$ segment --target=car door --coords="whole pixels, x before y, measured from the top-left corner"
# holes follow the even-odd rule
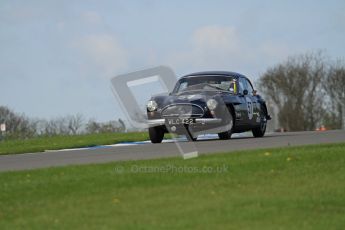
[[[252,104],[250,98],[244,93],[247,89],[248,92],[247,85],[247,84],[244,78],[242,77],[241,76],[238,80],[239,94],[240,100],[241,102],[240,109],[242,120],[241,125],[244,126],[248,126],[250,121],[250,113]]]
[[[242,95],[244,105],[244,122],[246,126],[251,127],[256,124],[256,107],[257,101],[256,97],[253,96],[253,92],[254,90],[252,86],[252,85],[247,78],[243,77],[241,77],[239,82],[241,87],[243,88]]]
[[[244,78],[244,80],[246,84],[246,88],[248,92],[248,93],[246,96],[247,105],[248,111],[248,124],[252,125],[253,126],[257,125],[258,121],[260,121],[258,106],[259,104],[258,99],[254,94],[254,89],[251,83],[248,79]]]

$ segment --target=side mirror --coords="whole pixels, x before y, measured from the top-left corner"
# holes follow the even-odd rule
[[[243,95],[248,95],[248,90],[244,89],[246,90],[243,90]]]
[[[257,94],[257,90],[253,90],[253,96],[256,96]]]

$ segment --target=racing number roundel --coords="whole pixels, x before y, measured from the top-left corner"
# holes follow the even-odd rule
[[[244,97],[246,98],[247,106],[248,116],[249,120],[252,120],[253,116],[253,105],[252,101],[250,97]]]

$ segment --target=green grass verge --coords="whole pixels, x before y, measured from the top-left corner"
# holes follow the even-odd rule
[[[100,145],[113,144],[121,142],[132,141],[139,141],[148,140],[148,132],[132,132],[130,133],[112,133],[90,134],[86,135],[64,136],[43,137],[39,137],[25,140],[8,140],[0,142],[0,154],[10,154],[34,152],[41,152],[45,150],[55,150],[60,149],[71,148],[90,147]]]
[[[176,158],[142,161],[132,161],[80,166],[72,166],[28,171],[0,173],[0,229],[30,229],[45,228],[54,229],[195,229],[330,229],[343,229],[345,225],[345,144],[311,146],[236,152],[228,154],[209,155],[187,160]]]

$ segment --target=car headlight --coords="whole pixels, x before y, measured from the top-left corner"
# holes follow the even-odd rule
[[[207,107],[211,110],[213,110],[217,107],[218,103],[215,99],[209,99],[207,102]]]
[[[150,111],[151,112],[156,110],[158,106],[156,102],[154,100],[150,100],[149,102],[148,100],[147,107],[148,111]]]

